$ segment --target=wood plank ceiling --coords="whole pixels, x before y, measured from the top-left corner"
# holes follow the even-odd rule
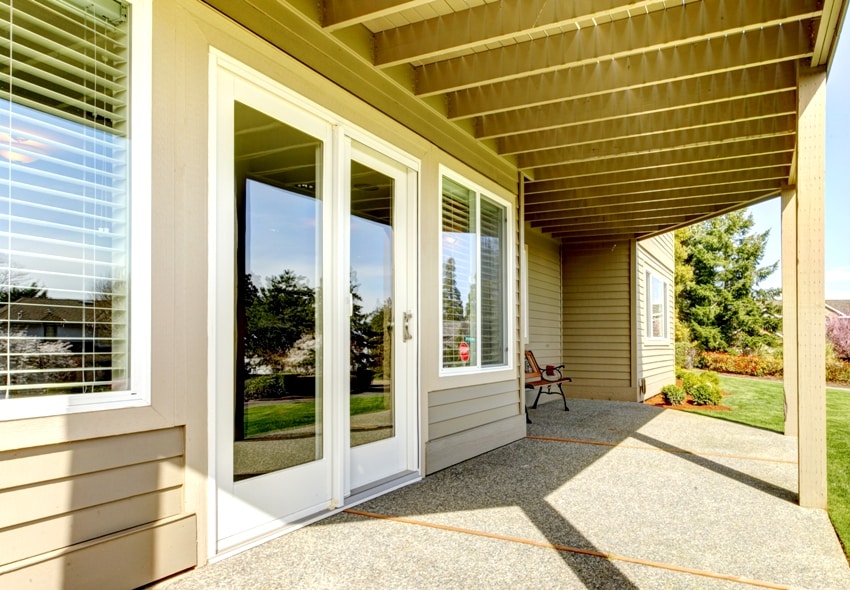
[[[828,64],[847,0],[406,0],[325,0],[320,3],[274,0],[291,5],[315,20],[324,33],[362,55],[365,34],[369,64],[395,84],[406,84],[411,99],[420,101],[516,166],[525,175],[525,220],[565,243],[605,242],[650,236],[774,196],[792,180],[795,153],[797,68]]]

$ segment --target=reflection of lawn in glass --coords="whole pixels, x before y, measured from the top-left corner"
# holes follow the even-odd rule
[[[253,437],[267,433],[303,426],[313,425],[315,421],[315,401],[301,401],[297,402],[250,406],[244,409],[245,437]],[[351,415],[363,414],[381,411],[386,409],[385,398],[382,394],[381,395],[350,397]]]

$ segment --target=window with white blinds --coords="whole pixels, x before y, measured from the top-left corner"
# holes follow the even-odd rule
[[[0,398],[8,399],[121,391],[129,390],[129,312],[130,209],[129,172],[129,4],[112,0],[0,0],[0,239]]]
[[[442,225],[441,240],[441,319],[442,368],[447,369],[476,368],[503,366],[507,364],[506,323],[506,241],[507,208],[461,181],[444,176],[442,180],[441,203]]]
[[[667,321],[667,284],[664,280],[650,272],[646,272],[647,304],[646,316],[647,318],[647,336],[652,339],[666,339],[668,336]]]

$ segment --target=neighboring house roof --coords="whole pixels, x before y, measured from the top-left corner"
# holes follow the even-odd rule
[[[850,317],[850,300],[826,300],[827,313],[831,316],[844,317]]]
[[[111,300],[88,302],[70,299],[58,299],[39,297],[25,297],[9,304],[0,306],[0,318],[8,318],[11,323],[71,323],[98,322],[111,322],[112,304]]]

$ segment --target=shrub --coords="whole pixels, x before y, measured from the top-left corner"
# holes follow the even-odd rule
[[[684,389],[674,384],[670,384],[663,387],[661,392],[664,396],[667,402],[672,405],[680,405],[684,403],[686,399],[686,394]]]
[[[837,360],[827,360],[826,367],[826,379],[828,382],[837,383],[850,384],[850,362]]]
[[[698,385],[702,383],[700,377],[697,373],[685,371],[682,376],[682,387],[685,393],[691,395],[694,388]]]
[[[709,383],[702,382],[693,387],[690,393],[694,405],[718,405],[722,399],[722,394],[718,388]]]
[[[283,374],[275,374],[271,375],[263,375],[250,378],[245,381],[244,388],[244,394],[245,400],[250,400],[276,398],[283,397],[286,393]]]
[[[718,352],[703,352],[699,358],[699,366],[707,370],[725,373],[753,376],[782,376],[782,361],[778,358],[754,356],[741,356]]]
[[[720,379],[718,373],[711,371],[705,371],[700,374],[700,378],[702,382],[710,384],[714,386],[718,389],[720,388]]]
[[[850,360],[850,318],[833,317],[827,321],[826,330],[827,340],[831,343],[836,354],[841,360]]]

